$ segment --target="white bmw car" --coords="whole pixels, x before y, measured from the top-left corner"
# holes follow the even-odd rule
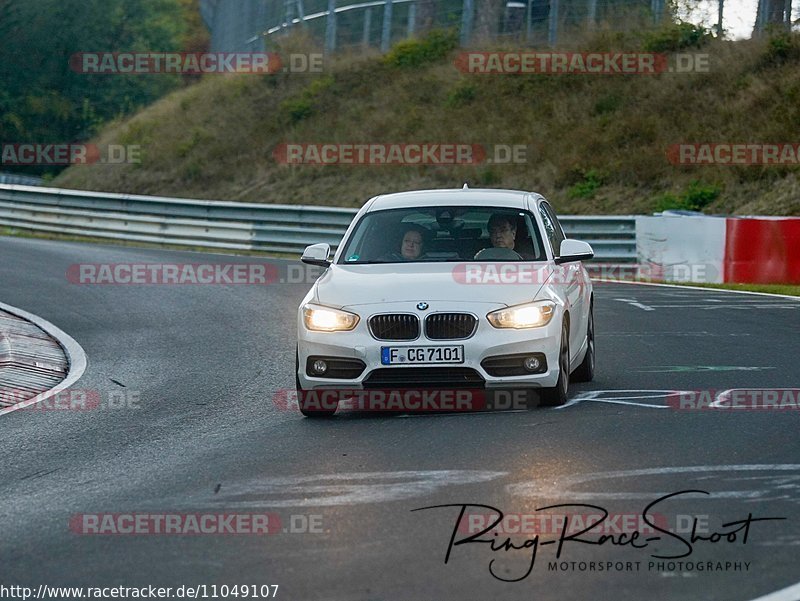
[[[566,238],[551,206],[541,195],[524,191],[465,189],[418,191],[377,196],[366,202],[349,227],[331,261],[329,244],[315,244],[305,249],[301,261],[326,268],[299,306],[296,378],[300,408],[305,416],[331,416],[343,398],[363,391],[409,390],[534,391],[543,405],[565,404],[570,380],[591,381],[595,362],[592,283],[582,263],[594,256],[590,244]],[[312,394],[333,391],[339,395]]]

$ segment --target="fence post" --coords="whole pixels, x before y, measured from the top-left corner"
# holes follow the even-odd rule
[[[766,2],[763,0],[758,0],[757,18],[756,25],[756,30],[758,34],[762,34],[764,30],[765,17],[766,9]]]
[[[597,0],[588,0],[587,20],[587,24],[589,28],[593,28],[596,23]]]
[[[301,26],[306,27],[305,15],[304,6],[303,0],[297,0],[297,7],[298,15],[300,22]]]
[[[788,31],[791,31],[792,23],[792,0],[785,0],[785,11],[786,27]]]
[[[718,0],[718,13],[717,34],[720,39],[723,34],[723,20],[724,4],[724,0]]]
[[[362,44],[365,48],[369,47],[370,41],[371,28],[372,12],[372,7],[367,7],[364,11],[364,16],[363,33]]]
[[[664,7],[661,0],[651,0],[651,10],[653,14],[653,18],[654,24],[658,25],[661,21],[662,14],[664,9]]]
[[[325,52],[329,54],[336,50],[336,17],[335,12],[336,0],[328,0],[328,10],[326,19],[325,42]]]
[[[384,5],[384,9],[382,31],[381,48],[382,52],[387,52],[391,45],[392,6],[392,0],[385,0]]]
[[[548,31],[548,42],[550,46],[555,46],[557,42],[558,32],[558,22],[559,0],[550,0]]]
[[[474,9],[473,0],[463,0],[462,7],[462,13],[460,39],[461,46],[467,46],[470,42],[472,30]]]
[[[526,43],[530,44],[532,32],[532,12],[533,0],[528,0],[526,10]]]
[[[416,3],[412,1],[409,5],[408,22],[407,33],[407,37],[413,37],[415,33],[416,23]]]
[[[284,5],[284,26],[289,30],[293,25],[295,4],[294,6],[294,0],[285,0]]]

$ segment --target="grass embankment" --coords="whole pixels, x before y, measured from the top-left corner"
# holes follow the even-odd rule
[[[357,206],[376,193],[430,187],[486,186],[537,190],[551,198],[560,213],[643,213],[666,208],[701,208],[709,213],[800,215],[800,169],[796,167],[756,166],[674,166],[665,157],[670,144],[729,142],[800,143],[800,35],[733,43],[684,31],[653,34],[600,34],[582,45],[581,51],[626,50],[668,50],[709,53],[709,73],[640,75],[471,75],[460,72],[452,63],[458,52],[445,38],[403,44],[387,56],[340,57],[326,64],[322,74],[210,76],[196,85],[172,94],[127,120],[109,125],[95,142],[142,146],[143,163],[136,165],[73,166],[55,180],[57,186],[105,191],[258,202]],[[284,142],[334,143],[451,143],[527,145],[527,164],[460,166],[287,166],[278,164],[271,153]]]
[[[796,296],[800,297],[800,285],[776,284],[736,284],[732,283],[716,284],[680,283],[684,285],[699,287],[751,292]]]

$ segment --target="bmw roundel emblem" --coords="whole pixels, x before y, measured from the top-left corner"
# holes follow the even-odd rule
[[[429,308],[429,304],[425,302],[418,302],[416,306],[417,309],[423,311],[428,309]]]

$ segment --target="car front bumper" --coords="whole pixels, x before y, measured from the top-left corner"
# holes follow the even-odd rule
[[[479,387],[501,389],[555,387],[559,375],[558,358],[563,313],[560,306],[547,326],[525,329],[499,329],[492,326],[485,317],[488,312],[505,307],[499,304],[476,303],[431,303],[430,312],[410,311],[408,303],[351,306],[343,308],[360,316],[359,324],[350,332],[317,332],[308,330],[303,323],[302,307],[298,314],[298,379],[303,390],[322,389],[360,389],[365,387],[365,382],[375,370],[402,370],[432,368],[443,370],[450,368],[468,368],[473,370],[484,380]],[[478,318],[477,328],[472,336],[466,339],[446,340],[431,340],[425,337],[424,327],[418,339],[411,341],[387,341],[374,338],[367,327],[370,317],[378,313],[417,313],[421,318],[433,311],[464,312],[471,313]],[[411,364],[386,366],[381,361],[381,347],[447,346],[460,345],[464,347],[464,363],[427,365]],[[539,353],[545,355],[547,368],[544,372],[516,376],[491,376],[481,364],[488,357]],[[357,359],[367,365],[358,377],[351,379],[331,378],[311,376],[306,373],[306,361],[311,356]],[[415,381],[410,371],[408,379],[402,378],[402,387],[425,387],[425,382]]]

